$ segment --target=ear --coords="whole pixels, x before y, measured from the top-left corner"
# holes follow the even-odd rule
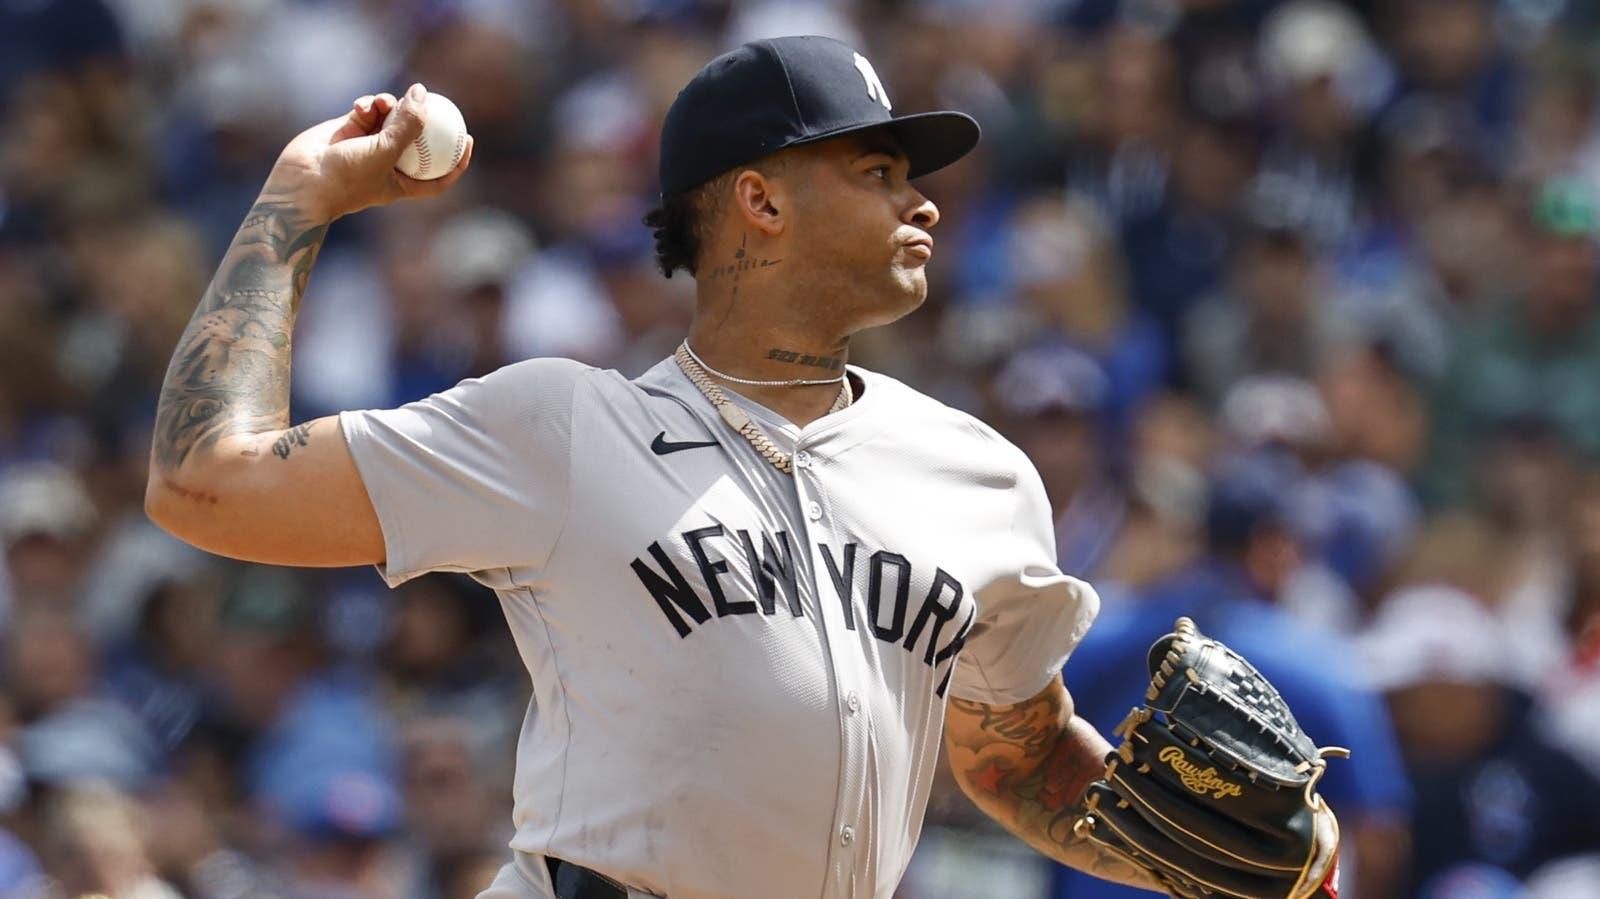
[[[736,176],[733,186],[734,206],[743,223],[770,236],[777,236],[785,230],[791,205],[790,196],[786,187],[781,181],[754,169],[745,169]]]

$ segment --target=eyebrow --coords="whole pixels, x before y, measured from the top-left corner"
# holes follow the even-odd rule
[[[889,156],[898,161],[906,158],[904,153],[895,140],[891,136],[881,134],[861,135],[858,139],[858,151],[854,157],[854,161],[868,156],[880,154]]]

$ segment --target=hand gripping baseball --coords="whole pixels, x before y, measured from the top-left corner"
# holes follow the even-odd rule
[[[1104,776],[1089,786],[1075,832],[1105,849],[1146,869],[1173,895],[1190,899],[1302,899],[1337,896],[1337,820],[1315,789],[1329,755],[1349,755],[1344,749],[1316,747],[1295,720],[1278,692],[1250,663],[1218,641],[1204,637],[1189,619],[1180,617],[1173,632],[1160,640],[1150,650],[1151,682],[1143,703],[1116,729],[1124,742],[1108,756]]]
[[[420,181],[406,176],[394,168],[403,153],[423,131],[427,92],[421,84],[414,84],[400,100],[387,93],[359,97],[345,116],[324,121],[300,133],[282,150],[268,184],[295,197],[310,215],[325,221],[405,198],[434,196],[447,190],[459,180],[469,166],[473,148],[470,136],[459,162],[449,174],[436,180]]]

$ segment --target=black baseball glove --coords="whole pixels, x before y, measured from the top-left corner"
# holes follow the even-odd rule
[[[1150,683],[1143,706],[1134,709],[1116,730],[1123,743],[1108,756],[1104,777],[1088,787],[1075,832],[1148,871],[1171,895],[1193,899],[1228,896],[1243,899],[1296,899],[1337,896],[1338,825],[1334,815],[1315,790],[1329,755],[1349,756],[1345,749],[1317,747],[1299,726],[1278,692],[1250,663],[1218,641],[1203,636],[1189,618],[1179,618],[1172,633],[1157,641],[1149,652]]]

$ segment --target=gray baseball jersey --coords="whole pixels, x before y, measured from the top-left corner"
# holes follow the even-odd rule
[[[866,388],[855,404],[798,429],[747,403],[794,458],[794,475],[781,474],[726,424],[670,358],[635,380],[562,359],[524,361],[397,410],[344,412],[341,424],[381,524],[388,556],[380,572],[391,586],[428,571],[464,572],[496,591],[533,685],[516,761],[514,860],[490,893],[506,897],[547,895],[546,853],[584,865],[647,893],[679,899],[889,899],[914,849],[938,755],[946,696],[1002,705],[1043,690],[1085,632],[1099,605],[1091,588],[1057,569],[1051,515],[1038,475],[1023,454],[980,422],[879,374],[851,367]]]

